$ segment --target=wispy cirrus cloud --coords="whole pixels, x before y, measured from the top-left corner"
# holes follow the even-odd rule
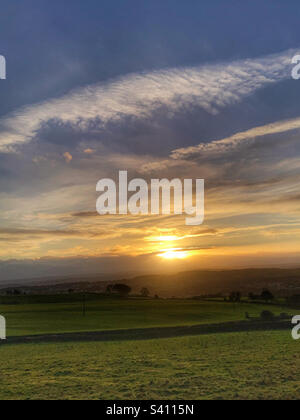
[[[196,146],[178,149],[172,152],[171,157],[175,159],[181,159],[188,158],[194,155],[209,154],[215,154],[224,153],[232,150],[241,144],[259,137],[268,136],[275,134],[280,134],[300,129],[300,118],[296,119],[276,122],[275,123],[257,127],[251,129],[220,140],[213,141],[209,143],[202,143]]]
[[[141,167],[141,172],[148,173],[167,168],[174,168],[183,167],[187,164],[187,160],[189,160],[189,165],[192,164],[191,160],[196,159],[196,160],[201,159],[207,162],[216,157],[221,156],[226,156],[226,154],[231,152],[256,140],[261,139],[265,141],[269,138],[270,142],[274,137],[271,135],[280,135],[284,133],[288,133],[293,131],[300,130],[300,118],[299,118],[282,121],[280,121],[262,126],[255,127],[245,131],[239,132],[231,136],[221,139],[208,142],[203,142],[198,145],[173,150],[168,158],[149,162]],[[299,166],[298,159],[296,161],[289,159],[287,163],[290,169],[293,167],[298,168]],[[284,161],[279,164],[277,163],[278,168],[283,166]]]
[[[188,68],[172,69],[147,73],[127,75],[118,79],[77,89],[62,97],[22,108],[0,119],[0,152],[13,152],[16,145],[30,142],[46,122],[53,120],[74,124],[82,130],[91,128],[88,122],[97,118],[103,127],[110,122],[117,122],[128,117],[143,119],[150,117],[153,112],[165,106],[172,114],[194,106],[199,106],[209,113],[214,114],[218,113],[221,108],[237,103],[260,88],[286,79],[290,77],[292,50],[286,52],[257,59],[235,61],[230,63]]]

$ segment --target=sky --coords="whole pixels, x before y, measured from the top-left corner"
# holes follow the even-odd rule
[[[300,245],[299,141],[300,129],[300,82],[292,79],[292,57],[300,53],[299,2],[268,0],[245,2],[229,0],[149,1],[59,0],[0,0],[0,55],[6,56],[7,79],[0,82],[0,281],[25,277],[112,272],[151,272],[213,268],[293,266],[298,265]],[[185,226],[185,216],[101,216],[96,213],[96,183],[103,178],[115,178],[120,170],[127,170],[130,178],[182,178],[205,178],[205,220],[202,226]]]

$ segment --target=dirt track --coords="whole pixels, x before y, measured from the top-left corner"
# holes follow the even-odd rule
[[[178,337],[187,336],[209,334],[254,331],[263,331],[288,330],[292,328],[291,322],[287,321],[276,322],[246,321],[234,322],[216,324],[211,324],[190,326],[168,327],[149,328],[139,329],[122,330],[91,332],[83,332],[27,336],[17,337],[10,337],[5,341],[0,341],[0,345],[26,343],[55,342],[69,342],[92,341],[113,341],[136,340],[141,340]]]

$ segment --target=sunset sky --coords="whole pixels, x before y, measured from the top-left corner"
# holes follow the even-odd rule
[[[298,265],[300,249],[300,82],[292,79],[292,56],[300,53],[299,4],[291,2],[256,0],[250,2],[193,0],[187,2],[174,0],[107,0],[65,1],[27,0],[20,2],[1,0],[0,33],[0,53],[7,59],[7,80],[0,80],[0,280],[35,276],[102,272],[184,270],[199,268],[218,268]],[[96,184],[100,178],[116,178],[120,170],[127,170],[130,178],[204,178],[206,185],[205,223],[200,226],[185,226],[185,216],[101,216],[96,213]]]

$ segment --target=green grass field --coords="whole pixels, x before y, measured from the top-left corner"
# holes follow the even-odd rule
[[[169,326],[178,326],[226,322],[244,320],[246,311],[253,317],[259,317],[262,310],[267,309],[271,310],[277,315],[288,310],[284,307],[245,303],[241,304],[226,303],[222,301],[218,302],[190,300],[156,300],[134,299],[112,299],[94,296],[87,296],[87,312],[84,318],[82,311],[82,296],[78,295],[68,296],[62,296],[26,297],[13,297],[4,299],[5,304],[0,304],[0,314],[5,316],[7,320],[7,336],[16,336],[71,332],[77,332],[158,327]]]
[[[1,370],[0,399],[133,399],[284,399],[298,399],[300,394],[300,361],[299,342],[293,341],[289,332],[245,333],[221,334],[203,336],[131,342],[80,343],[56,344],[32,344],[0,346]]]
[[[0,399],[110,399],[114,400],[133,399],[198,399],[298,399],[300,394],[300,363],[299,342],[292,340],[290,331],[239,332],[224,334],[220,324],[220,332],[216,334],[146,340],[142,338],[129,340],[129,334],[125,333],[124,341],[107,341],[101,342],[89,341],[75,342],[73,336],[69,342],[46,343],[43,336],[37,343],[18,344],[11,342],[0,346],[1,369],[0,382]],[[159,300],[110,298],[92,295],[86,297],[86,316],[83,316],[82,295],[59,295],[55,296],[0,297],[0,314],[7,318],[8,337],[71,332],[101,331],[158,327],[187,326],[245,320],[245,312],[256,318],[265,308],[277,315],[285,311],[292,315],[298,311],[289,310],[283,306],[243,303],[235,304],[222,301],[196,300]]]

